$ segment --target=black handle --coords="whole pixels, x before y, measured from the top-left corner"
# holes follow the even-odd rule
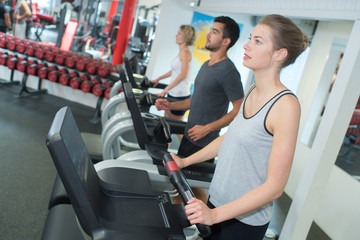
[[[171,183],[172,183],[177,190],[185,205],[187,205],[187,203],[190,199],[194,197],[194,194],[191,189],[186,179],[183,174],[180,170],[176,163],[171,156],[170,153],[166,152],[163,157],[165,164],[165,168]],[[210,227],[202,224],[195,224],[198,229],[202,237],[206,237],[210,236],[211,232],[211,231]]]

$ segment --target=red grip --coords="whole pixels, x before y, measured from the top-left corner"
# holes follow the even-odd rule
[[[167,169],[168,168],[170,173],[174,171],[179,171],[179,169],[177,165],[174,161],[171,161],[166,164],[167,165]]]

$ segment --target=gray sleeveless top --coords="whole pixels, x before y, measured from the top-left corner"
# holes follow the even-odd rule
[[[273,136],[266,128],[265,124],[268,113],[279,98],[287,94],[292,94],[291,90],[285,90],[279,93],[271,99],[255,114],[247,119],[244,115],[244,106],[248,96],[255,87],[254,85],[249,92],[240,108],[239,114],[234,119],[230,125],[219,150],[217,165],[209,190],[210,202],[217,207],[233,201],[239,198],[248,192],[264,183],[267,176],[267,168],[272,144]],[[271,218],[273,206],[272,202],[249,213],[236,217],[240,221],[247,224],[255,226],[260,226],[269,222]]]

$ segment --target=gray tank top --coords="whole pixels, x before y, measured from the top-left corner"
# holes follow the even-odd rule
[[[279,93],[271,99],[255,114],[248,118],[244,117],[244,106],[247,98],[251,92],[255,88],[255,84],[249,92],[240,108],[239,114],[234,119],[230,125],[219,150],[217,165],[209,190],[210,202],[217,207],[233,201],[239,198],[248,192],[264,183],[266,179],[268,162],[272,144],[273,136],[266,128],[265,124],[268,113],[279,98],[287,94],[294,94],[289,90],[285,90]],[[269,222],[271,218],[273,206],[271,202],[249,213],[236,217],[240,221],[247,224],[255,226],[260,226]]]

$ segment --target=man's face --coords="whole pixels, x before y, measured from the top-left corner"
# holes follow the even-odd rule
[[[224,24],[222,23],[215,22],[211,28],[209,33],[207,35],[207,39],[206,43],[205,48],[213,52],[216,52],[220,47],[223,41],[223,28]]]

